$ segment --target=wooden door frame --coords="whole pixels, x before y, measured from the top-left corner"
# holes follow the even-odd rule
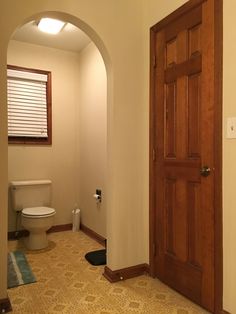
[[[214,154],[215,162],[214,197],[215,219],[214,233],[215,235],[214,259],[215,263],[214,267],[215,289],[215,308],[214,313],[225,313],[223,310],[223,243],[222,194],[222,90],[223,68],[223,0],[208,0],[209,1],[214,1],[214,22],[215,20],[214,30],[215,34],[214,41],[215,60],[214,67],[214,102],[215,106],[214,125]],[[153,173],[154,167],[154,161],[155,157],[153,132],[154,128],[154,124],[153,120],[154,116],[154,81],[155,55],[154,38],[156,31],[157,31],[176,19],[176,18],[192,9],[207,0],[189,0],[186,4],[185,4],[155,25],[150,30],[150,108],[149,161],[149,240],[150,275],[154,277],[154,257],[156,248],[154,239],[155,233],[154,221],[156,220],[154,206],[154,193],[155,185]]]

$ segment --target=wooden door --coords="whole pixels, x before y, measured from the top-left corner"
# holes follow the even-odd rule
[[[214,0],[192,0],[153,27],[151,31],[151,97],[150,194],[150,226],[151,230],[150,243],[150,255],[151,273],[175,289],[212,312],[216,313],[215,301],[216,289],[216,241],[217,231],[215,223],[217,216],[215,210],[216,172],[217,154],[215,137],[221,133],[217,131],[216,117],[218,113],[217,82],[216,76],[217,68],[215,13],[216,9]]]

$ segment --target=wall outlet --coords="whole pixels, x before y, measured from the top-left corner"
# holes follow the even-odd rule
[[[230,117],[228,118],[227,119],[227,138],[232,138],[230,139],[236,138],[236,117]]]
[[[102,191],[100,189],[96,189],[96,194],[101,196],[102,195]]]

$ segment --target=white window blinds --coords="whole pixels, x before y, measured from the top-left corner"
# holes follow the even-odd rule
[[[47,76],[48,75],[20,70],[9,69],[7,70],[8,78],[8,136],[17,137],[46,138],[48,137],[47,122]]]

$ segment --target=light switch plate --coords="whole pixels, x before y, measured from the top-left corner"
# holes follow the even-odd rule
[[[230,139],[236,138],[236,117],[230,117],[228,118],[227,119],[227,138],[232,138]]]

